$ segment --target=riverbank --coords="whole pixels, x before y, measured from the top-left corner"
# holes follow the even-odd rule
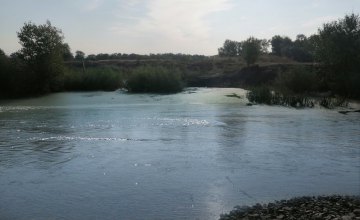
[[[234,220],[267,219],[315,219],[334,219],[345,220],[360,219],[360,196],[344,196],[334,195],[332,196],[306,197],[298,197],[287,200],[278,201],[266,204],[259,204],[249,207],[235,207],[235,209],[228,214],[225,214],[221,216],[220,220]]]
[[[131,60],[102,60],[94,61],[88,60],[84,62],[76,61],[64,62],[63,74],[59,79],[58,86],[56,90],[47,89],[43,90],[37,90],[31,87],[37,83],[30,83],[20,75],[15,75],[11,82],[17,82],[16,86],[10,86],[7,84],[0,89],[0,99],[11,98],[19,98],[35,96],[56,92],[67,91],[114,91],[120,88],[126,88],[130,91],[134,92],[157,93],[172,93],[181,91],[183,87],[241,88],[252,90],[260,88],[265,88],[271,91],[276,91],[285,96],[299,96],[308,98],[320,94],[327,98],[333,98],[336,94],[321,78],[319,74],[319,65],[315,63],[301,63],[271,55],[262,55],[256,65],[251,66],[247,66],[242,58],[204,57],[200,59],[178,60],[155,59]],[[351,96],[339,96],[341,97],[356,98]],[[4,82],[11,78],[4,78]]]

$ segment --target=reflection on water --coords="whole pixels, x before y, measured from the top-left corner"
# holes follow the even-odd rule
[[[34,99],[8,101],[0,105],[0,219],[217,219],[221,213],[229,211],[234,206],[304,195],[333,194],[360,194],[360,118],[358,114],[341,115],[334,111],[321,109],[299,110],[278,107],[258,106],[246,107],[246,100],[228,96],[234,93],[243,97],[245,91],[238,89],[192,89],[181,94],[169,95],[124,94],[120,92],[60,93]]]

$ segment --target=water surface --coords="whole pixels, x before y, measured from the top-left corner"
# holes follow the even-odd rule
[[[193,88],[179,94],[165,95],[126,94],[122,92],[59,93],[33,99],[7,101],[0,104],[0,219],[217,219],[221,213],[227,212],[237,205],[245,205],[302,195],[345,194],[360,195],[360,115],[354,112],[344,115],[332,110],[317,109],[299,110],[281,107],[257,106],[246,106],[246,99],[226,96],[235,93],[244,97],[244,91],[240,89],[199,89]]]

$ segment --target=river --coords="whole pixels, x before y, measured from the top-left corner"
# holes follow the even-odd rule
[[[302,110],[273,106],[246,106],[245,91],[240,89],[190,88],[182,93],[171,95],[127,94],[121,91],[112,92],[60,93],[29,99],[4,101],[0,103],[0,219],[201,219],[218,219],[221,213],[229,212],[235,205],[248,205],[293,197],[294,196],[336,194],[360,195],[360,113],[340,114],[336,111],[319,108]],[[233,92],[243,98],[232,97]]]

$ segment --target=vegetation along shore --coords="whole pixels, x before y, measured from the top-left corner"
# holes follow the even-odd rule
[[[145,55],[116,53],[112,54],[91,54],[86,56],[82,51],[76,51],[74,56],[71,52],[69,45],[64,42],[64,36],[61,30],[51,25],[49,21],[42,25],[37,25],[31,22],[26,23],[17,34],[22,48],[11,55],[7,55],[0,49],[0,98],[11,98],[42,95],[47,93],[63,91],[85,91],[100,90],[109,91],[124,88],[131,92],[171,93],[181,91],[184,86],[229,87],[239,87],[249,89],[248,99],[254,103],[277,104],[281,105],[311,107],[313,103],[309,102],[308,97],[320,96],[325,98],[319,101],[326,106],[330,106],[334,104],[343,105],[347,99],[360,99],[360,20],[359,15],[350,14],[337,21],[326,23],[318,29],[318,33],[307,37],[299,33],[295,41],[288,37],[277,35],[269,39],[259,39],[252,37],[240,42],[226,39],[217,56],[174,54],[153,54]],[[335,102],[329,101],[333,97],[337,97]]]

